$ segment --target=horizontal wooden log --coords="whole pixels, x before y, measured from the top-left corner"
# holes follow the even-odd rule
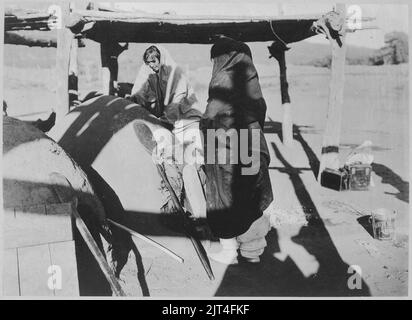
[[[143,15],[139,16],[130,13],[104,12],[97,11],[85,16],[82,12],[75,12],[82,18],[78,21],[81,25],[90,28],[81,33],[86,37],[99,42],[104,42],[108,37],[116,42],[156,43],[186,43],[207,44],[212,43],[217,35],[224,35],[245,42],[255,42],[272,41],[280,38],[286,43],[297,42],[316,35],[318,31],[312,26],[320,15],[304,16],[264,17],[215,17],[159,15]],[[94,24],[91,28],[90,23]]]
[[[96,41],[101,42],[109,37],[115,42],[147,42],[170,43],[211,43],[216,35],[225,35],[246,42],[275,40],[277,36],[287,43],[297,42],[317,34],[312,23],[324,19],[331,13],[324,14],[285,16],[263,16],[259,17],[247,16],[196,16],[146,13],[139,11],[134,12],[87,10],[73,10],[71,14],[72,18],[67,21],[71,30],[75,33],[83,32],[85,36]],[[5,18],[5,30],[48,30],[48,20],[51,16],[46,12],[24,14],[19,12],[12,15],[13,9]],[[369,17],[362,17],[361,21],[367,22],[374,19]],[[86,25],[90,30],[83,29]],[[90,23],[94,25],[90,29]]]
[[[4,18],[5,27],[5,31],[16,30],[49,30],[49,21],[54,18],[51,14],[45,11],[37,10],[18,9],[10,8],[6,8]]]
[[[31,47],[33,46],[40,47],[57,47],[57,37],[55,33],[51,31],[49,32],[24,31],[20,31],[14,32],[10,31],[5,33],[4,38],[4,43],[7,44],[23,45]]]
[[[197,23],[191,24],[179,24],[163,22],[140,22],[133,25],[128,22],[112,22],[104,21],[96,22],[94,26],[83,33],[85,37],[100,42],[104,42],[108,37],[116,42],[155,43],[179,43],[208,44],[213,42],[218,35],[224,35],[245,42],[274,41],[276,38],[273,31],[284,41],[288,43],[300,41],[317,34],[311,28],[313,21],[300,20],[302,21],[291,23],[271,23],[270,21],[248,22],[233,22],[209,23],[201,24]]]
[[[177,23],[198,23],[203,24],[203,23],[232,22],[246,22],[274,20],[278,21],[285,20],[316,20],[321,18],[322,14],[304,15],[278,16],[235,16],[213,15],[189,15],[159,14],[136,12],[124,12],[92,10],[74,10],[74,12],[84,17],[90,21],[122,21],[137,22],[154,21],[154,20],[166,22],[167,21],[173,21]]]

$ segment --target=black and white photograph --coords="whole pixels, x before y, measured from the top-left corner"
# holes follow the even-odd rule
[[[172,300],[197,299],[211,302],[202,308],[180,307],[164,302],[160,316],[247,315],[251,308],[241,299],[408,299],[410,279],[409,198],[410,163],[409,30],[410,7],[406,1],[385,2],[232,0],[225,1],[161,0],[122,2],[4,0],[1,4],[0,96],[3,100],[2,149],[2,213],[0,221],[0,299],[168,299]],[[230,305],[215,305],[213,300],[230,298],[238,302]]]

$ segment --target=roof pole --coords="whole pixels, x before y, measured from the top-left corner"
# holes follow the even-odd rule
[[[292,109],[291,102],[288,90],[288,84],[287,80],[285,52],[290,49],[284,42],[276,41],[268,48],[272,58],[273,57],[278,61],[279,67],[280,80],[281,100],[282,105],[283,109],[282,132],[282,141],[284,145],[288,147],[292,146],[293,140],[293,130]]]
[[[61,26],[57,30],[57,47],[56,60],[57,82],[57,88],[56,92],[57,96],[57,104],[56,113],[57,121],[63,117],[69,110],[69,83],[69,74],[70,52],[71,42],[73,35],[69,29],[65,27],[67,21],[69,16],[70,10],[70,2],[60,1],[61,15]]]
[[[128,49],[128,43],[122,45],[117,42],[109,41],[100,42],[101,52],[102,76],[102,90],[103,94],[108,95],[116,95],[117,91],[118,71],[118,57],[123,51]]]

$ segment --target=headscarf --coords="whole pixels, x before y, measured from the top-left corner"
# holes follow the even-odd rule
[[[181,119],[195,118],[199,119],[201,115],[196,96],[193,89],[189,84],[183,70],[177,64],[171,56],[167,49],[159,45],[154,45],[160,50],[160,68],[157,74],[151,70],[149,66],[143,64],[140,69],[136,78],[131,94],[134,97],[136,102],[148,108],[151,101],[157,100],[160,104],[154,114],[159,117],[164,114],[168,121],[172,123]]]
[[[234,118],[234,127],[243,127],[257,120],[263,129],[266,110],[266,105],[262,94],[256,69],[253,63],[252,56],[250,49],[245,43],[234,40],[230,38],[225,37],[217,40],[211,50],[211,57],[214,63],[213,67],[212,76],[209,86],[209,99],[204,118],[209,119],[213,119],[218,118],[222,115],[228,115]]]

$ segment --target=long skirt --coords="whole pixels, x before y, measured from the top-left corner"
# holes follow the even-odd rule
[[[250,228],[252,224],[262,216],[263,212],[273,200],[273,194],[268,169],[270,158],[267,144],[260,126],[257,121],[247,126],[248,144],[240,139],[236,145],[226,141],[223,149],[227,150],[225,163],[218,163],[219,153],[223,148],[216,147],[214,151],[214,159],[210,159],[210,149],[210,143],[205,128],[203,127],[205,162],[206,184],[207,218],[210,227],[215,236],[225,239],[241,236]],[[257,155],[251,163],[242,163],[241,154],[246,151],[241,148],[246,148],[249,155]],[[250,169],[257,163],[257,167],[255,171]],[[239,138],[242,130],[236,130]],[[237,163],[233,161],[237,157]]]

